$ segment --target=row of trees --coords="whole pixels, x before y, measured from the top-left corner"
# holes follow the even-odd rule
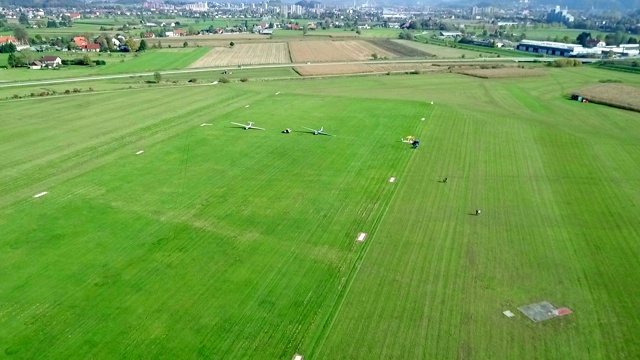
[[[589,41],[593,39],[600,41],[604,41],[607,46],[614,46],[622,44],[638,44],[639,40],[632,36],[618,32],[611,34],[607,34],[604,36],[601,34],[597,34],[594,38],[590,32],[583,32],[576,37],[576,43],[586,47]]]

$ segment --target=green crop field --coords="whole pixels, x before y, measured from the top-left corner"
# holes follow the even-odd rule
[[[636,113],[565,99],[572,89],[604,79],[618,79],[640,87],[637,75],[590,68],[550,69],[548,77],[489,80],[450,74],[296,80],[134,89],[44,98],[3,100],[0,134],[0,356],[8,359],[141,358],[291,359],[297,352],[307,359],[592,358],[632,358],[640,352],[638,307],[640,274],[635,269],[640,251],[640,179],[640,124]],[[516,310],[519,306],[546,300],[574,311],[568,316],[535,323]],[[321,127],[337,136],[313,136],[300,126]],[[414,151],[399,138],[412,134],[423,143]],[[243,130],[230,123],[250,121],[268,130]],[[364,243],[355,241],[359,232],[369,233]],[[510,309],[517,315],[509,320],[501,312]]]

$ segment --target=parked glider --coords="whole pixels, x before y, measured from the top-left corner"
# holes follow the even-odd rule
[[[302,128],[312,131],[314,135],[323,135],[334,136],[334,135],[324,132],[323,127],[322,127],[318,130],[302,126]]]
[[[246,130],[250,129],[265,130],[264,128],[257,127],[253,125],[255,123],[253,122],[248,122],[248,125],[232,122],[231,123],[233,124],[242,127]]]

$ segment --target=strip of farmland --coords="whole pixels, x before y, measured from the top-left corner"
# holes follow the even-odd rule
[[[189,66],[191,68],[220,66],[239,65],[272,64],[289,63],[290,61],[287,43],[260,43],[258,44],[239,44],[232,47],[218,47],[214,48],[205,55]]]
[[[442,69],[426,64],[343,64],[339,65],[329,65],[303,66],[295,67],[294,69],[300,76],[319,76],[342,75],[357,74],[374,73],[426,71],[437,71]]]
[[[527,77],[544,76],[548,73],[541,69],[525,69],[513,67],[505,67],[507,68],[483,69],[465,69],[457,71],[457,73],[486,79],[499,78],[514,78]]]
[[[400,57],[434,57],[436,56],[420,49],[404,45],[404,44],[387,39],[376,39],[374,40],[368,40],[368,42],[377,47],[383,49],[388,52],[392,53]]]
[[[302,41],[290,42],[289,46],[291,53],[291,60],[294,62],[319,62],[342,61],[351,61],[371,59],[374,53],[382,57],[396,57],[395,55],[366,41],[326,41]]]
[[[587,99],[591,102],[625,109],[627,110],[640,111],[640,88],[632,86],[619,84],[599,84],[583,88],[575,92]]]

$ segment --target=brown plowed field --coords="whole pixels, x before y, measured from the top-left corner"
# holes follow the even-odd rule
[[[421,71],[442,71],[442,68],[437,68],[427,64],[351,64],[347,65],[321,65],[303,66],[295,67],[294,69],[300,76],[316,76],[341,75],[371,73],[400,72],[401,71],[405,72],[417,70]]]
[[[260,43],[258,44],[238,44],[233,47],[218,47],[214,48],[201,58],[189,66],[190,68],[205,67],[240,65],[269,64],[289,63],[290,61],[287,43]]]
[[[625,109],[627,110],[640,111],[640,87],[631,86],[619,84],[599,84],[582,88],[574,92],[580,95],[587,99],[591,102]]]
[[[364,60],[371,59],[374,53],[388,58],[395,57],[395,55],[380,48],[366,41],[359,40],[345,41],[329,41],[324,40],[320,41],[300,41],[290,42],[289,46],[291,54],[291,60],[294,62],[316,62],[347,61]]]
[[[543,76],[547,74],[544,70],[538,69],[525,69],[513,67],[502,67],[504,68],[488,69],[467,69],[455,71],[458,73],[471,76],[488,79],[491,78],[509,78],[528,77]]]

